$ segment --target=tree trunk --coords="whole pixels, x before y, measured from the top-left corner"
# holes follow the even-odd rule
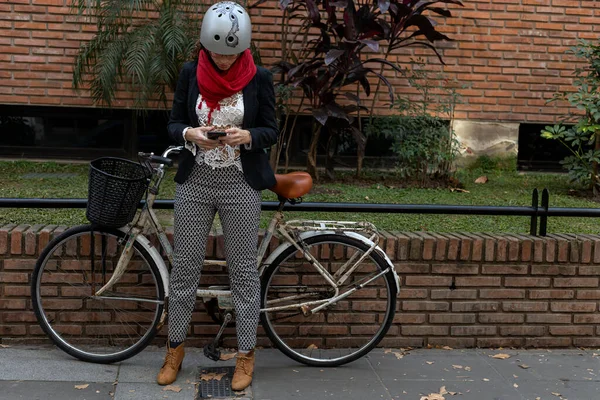
[[[361,176],[363,161],[365,154],[366,145],[367,139],[365,135],[356,127],[352,126],[350,130],[357,144],[357,159],[356,178]]]
[[[317,154],[319,135],[320,137],[321,126],[317,120],[313,120],[312,133],[311,141],[309,151],[307,157],[307,172],[316,180],[318,179],[317,160]]]
[[[598,177],[598,162],[593,162],[592,180],[592,184],[593,196],[596,197],[599,195],[599,187],[600,183]],[[596,151],[600,150],[600,132],[595,132],[595,149]]]
[[[276,157],[280,154],[280,150],[279,150],[282,145],[279,141],[277,144],[271,147],[270,154],[269,162],[271,167],[275,173],[277,173],[278,161],[278,157]]]
[[[328,178],[332,180],[335,178],[334,165],[334,157],[336,152],[337,146],[337,132],[330,131],[330,135],[328,141],[326,151],[326,174]]]
[[[358,146],[357,157],[356,177],[361,177],[361,171],[365,153],[363,148],[363,152],[360,152],[361,146]],[[361,108],[357,109],[357,114],[358,128],[359,132],[362,132]],[[356,96],[359,97],[360,95],[360,90],[359,92],[360,86],[357,82],[356,92]],[[367,139],[366,135],[362,135],[365,140],[365,145],[362,147],[366,147],[366,143]],[[360,102],[358,105],[360,106]]]

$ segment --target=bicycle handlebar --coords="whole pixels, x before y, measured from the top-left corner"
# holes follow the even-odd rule
[[[170,146],[163,152],[162,156],[158,156],[153,153],[138,152],[139,157],[147,158],[149,161],[167,165],[169,167],[173,165],[173,161],[168,157],[172,153],[179,153],[183,148],[183,146]]]

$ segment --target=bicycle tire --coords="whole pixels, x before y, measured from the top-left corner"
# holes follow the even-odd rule
[[[120,254],[118,241],[126,237],[125,233],[117,229],[90,225],[81,225],[69,229],[50,241],[41,254],[37,262],[32,276],[31,287],[32,305],[37,319],[42,329],[54,344],[70,355],[83,361],[106,364],[122,361],[135,355],[144,349],[155,337],[165,302],[164,283],[154,259],[137,240],[133,245],[135,255],[130,262],[130,267],[113,288],[131,292],[131,299],[120,297],[114,300],[106,296],[99,300],[85,294],[88,286],[96,288],[103,285],[94,281],[102,273],[104,280],[108,269],[106,259],[113,255],[110,266],[115,265]],[[94,246],[101,242],[100,254],[103,271],[95,271],[96,259],[93,264],[84,258],[85,250],[83,243],[87,243],[85,235],[91,238],[92,231],[94,235]],[[73,338],[67,338],[69,329],[64,327],[60,322],[72,323],[74,319],[81,324],[82,335],[77,336],[76,332],[70,333]],[[123,317],[116,315],[120,308],[106,310],[98,307],[105,298],[107,305],[118,304],[119,300],[125,303]],[[131,338],[133,331],[139,331],[140,338],[131,344],[117,351],[115,345]],[[143,304],[156,304],[156,309],[149,312],[145,308],[138,305],[133,309],[134,299],[142,299]],[[154,286],[140,271],[144,266],[143,261],[148,268],[148,272],[154,280]],[[97,342],[82,333],[98,331]],[[152,296],[156,290],[156,300],[143,298],[143,293],[149,292]],[[128,338],[124,339],[117,328],[120,322]],[[101,343],[107,342],[107,352],[100,352]],[[84,348],[84,343],[97,349],[93,351]],[[77,305],[68,304],[65,309],[59,306],[70,301]],[[104,333],[109,338],[99,340]],[[98,249],[94,247],[94,253],[98,256]],[[134,277],[139,282],[132,282]],[[82,295],[82,300],[75,296]],[[59,333],[58,326],[63,330]]]
[[[386,306],[385,315],[381,321],[375,321],[381,324],[372,338],[369,339],[365,345],[346,355],[331,359],[322,359],[313,355],[314,351],[308,355],[301,352],[306,352],[306,348],[295,349],[287,343],[277,331],[278,327],[272,323],[270,314],[273,314],[273,321],[276,316],[275,312],[261,312],[261,319],[262,326],[273,344],[287,356],[301,363],[312,366],[327,367],[336,367],[354,361],[370,352],[384,337],[392,324],[396,308],[397,288],[393,271],[381,275],[386,286],[385,301]],[[333,254],[333,246],[340,245],[346,248],[353,248],[365,252],[370,246],[357,239],[341,234],[323,234],[310,237],[303,240],[304,244],[309,248],[319,250],[319,246],[330,244],[331,254]],[[295,255],[297,250],[294,246],[290,246],[274,259],[265,271],[262,277],[261,288],[261,309],[265,309],[268,301],[270,284],[280,268],[292,268],[283,266],[287,259],[304,259]],[[368,257],[373,261],[379,271],[383,271],[389,266],[384,257],[374,250]],[[324,315],[322,319],[329,322],[329,320],[336,321],[328,315]],[[352,309],[351,313],[346,313],[346,317],[359,319],[350,315],[355,312]],[[286,332],[289,336],[302,332],[301,327],[296,333]],[[317,352],[321,355],[330,350],[323,349]],[[299,282],[303,282],[307,279],[302,274]],[[282,330],[291,328],[282,324]],[[296,293],[308,293],[304,290]],[[284,278],[282,282],[286,282],[285,275]],[[347,339],[352,343],[351,337]],[[306,329],[310,332],[310,326]],[[283,284],[278,286],[284,288]]]

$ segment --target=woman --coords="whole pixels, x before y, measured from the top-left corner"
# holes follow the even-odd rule
[[[257,267],[257,247],[259,220],[261,208],[261,190],[275,186],[276,180],[268,161],[267,149],[276,143],[278,129],[275,116],[275,99],[272,76],[268,70],[255,66],[250,52],[251,24],[247,11],[234,2],[220,2],[210,7],[203,19],[200,38],[201,49],[197,61],[186,63],[180,73],[168,126],[169,133],[174,141],[185,146],[175,179],[177,185],[175,199],[174,265],[171,273],[169,300],[169,335],[166,359],[157,377],[157,382],[162,385],[174,383],[184,356],[184,342],[194,306],[209,232],[217,211],[222,223],[232,296],[236,313],[238,355],[232,385],[232,390],[242,390],[251,384],[254,365],[254,352],[260,305],[260,285]],[[206,137],[209,131],[225,131],[226,135],[213,140]]]

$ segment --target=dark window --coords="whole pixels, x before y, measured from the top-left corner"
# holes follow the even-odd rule
[[[1,105],[0,110],[0,154],[9,156],[42,157],[61,157],[77,159],[84,159],[91,158],[101,155],[117,155],[126,156],[131,148],[131,111],[94,108],[41,107],[33,106],[17,106]]]
[[[541,137],[541,132],[547,124],[530,124],[522,123],[519,128],[518,147],[517,166],[518,170],[531,171],[565,172],[560,163],[561,160],[572,153],[562,144],[557,140],[546,139]]]
[[[137,151],[151,151],[159,154],[172,143],[167,133],[168,111],[154,110],[138,113],[132,110],[121,109],[52,107],[0,105],[0,155],[14,157],[31,157],[77,159],[91,159],[102,156],[116,156],[134,158]]]

